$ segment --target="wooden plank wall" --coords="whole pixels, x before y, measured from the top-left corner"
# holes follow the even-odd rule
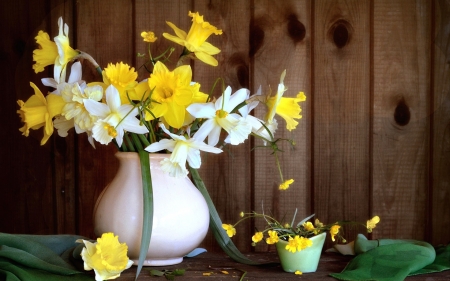
[[[159,38],[151,52],[157,53],[173,45],[162,37],[162,32],[172,32],[165,22],[170,21],[186,31],[191,26],[187,11],[199,11],[210,23],[224,30],[223,36],[212,36],[209,41],[220,48],[219,66],[213,69],[197,62],[192,63],[195,78],[207,93],[216,78],[220,77],[235,90],[245,86],[255,93],[260,85],[265,92],[276,89],[282,71],[286,69],[287,96],[294,97],[300,90],[306,93],[307,101],[302,104],[302,118],[296,130],[287,132],[284,121],[279,119],[278,137],[295,139],[295,149],[284,143],[279,146],[285,151],[280,156],[285,178],[295,178],[295,183],[286,191],[277,190],[279,179],[274,160],[265,149],[250,150],[260,142],[251,140],[220,155],[203,155],[201,172],[222,219],[227,222],[236,222],[241,211],[271,211],[274,215],[291,217],[297,207],[299,218],[314,213],[323,221],[332,222],[339,219],[362,220],[377,213],[383,220],[371,238],[405,238],[426,240],[435,245],[450,242],[450,144],[450,0],[289,0],[281,1],[259,0],[202,1],[86,0],[39,0],[29,4],[27,0],[18,0],[13,2],[3,1],[0,10],[1,32],[0,74],[3,101],[0,106],[2,124],[0,153],[0,231],[12,233],[75,233],[93,237],[92,212],[97,196],[114,175],[117,168],[113,147],[98,144],[95,150],[86,142],[86,136],[72,133],[64,139],[55,135],[43,148],[39,144],[43,132],[33,132],[28,139],[20,135],[16,99],[26,100],[33,92],[28,83],[33,80],[44,91],[39,79],[52,76],[51,70],[37,75],[31,69],[35,35],[41,29],[57,36],[57,18],[61,15],[69,26],[69,36],[73,46],[93,55],[102,66],[121,61],[138,67],[143,61],[135,55],[146,51],[140,36],[141,31],[153,30]],[[242,251],[251,251],[250,240],[254,227],[262,227],[258,221],[238,226],[238,235],[233,239]],[[212,251],[219,249],[210,234],[202,245]],[[84,76],[95,79],[96,73],[84,62]],[[357,230],[345,232],[347,239],[352,240]],[[256,251],[266,251],[268,247],[260,244]],[[259,109],[254,115],[262,117],[264,112]],[[141,69],[139,79],[148,75]]]

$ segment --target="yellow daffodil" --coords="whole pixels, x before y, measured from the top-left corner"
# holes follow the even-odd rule
[[[222,227],[226,232],[229,237],[233,237],[236,233],[236,229],[232,226],[234,225],[228,224],[222,224]]]
[[[51,41],[48,33],[43,31],[39,31],[37,36],[35,38],[36,42],[39,46],[39,48],[33,51],[33,60],[36,63],[32,66],[36,74],[37,73],[42,72],[46,66],[54,64],[56,59],[58,55],[58,49],[55,42]]]
[[[119,147],[122,146],[124,133],[126,131],[142,134],[148,133],[148,129],[143,125],[142,126],[136,117],[138,114],[138,109],[129,104],[121,104],[120,100],[119,93],[115,87],[112,85],[106,89],[106,104],[90,99],[84,99],[84,105],[89,114],[98,117],[92,129],[94,139],[102,144],[107,144],[115,139]]]
[[[77,242],[82,242],[85,246],[81,253],[82,258],[84,262],[84,270],[95,270],[95,280],[98,281],[115,279],[119,277],[122,271],[131,267],[133,263],[127,256],[128,246],[124,243],[120,243],[117,236],[112,233],[104,233],[101,238],[98,238],[96,244],[86,240],[77,240]]]
[[[107,86],[112,85],[117,89],[120,95],[120,99],[122,104],[129,104],[129,98],[132,100],[138,100],[141,98],[135,96],[135,88],[139,82],[136,81],[137,77],[137,73],[134,68],[122,62],[120,62],[115,64],[109,63],[107,67],[103,71],[103,81]]]
[[[277,94],[273,97],[267,98],[266,104],[268,107],[268,112],[266,115],[266,122],[270,124],[273,122],[275,114],[281,116],[286,122],[286,128],[290,131],[296,128],[298,123],[295,119],[299,119],[303,117],[300,114],[301,108],[298,103],[306,100],[306,96],[303,92],[299,92],[295,98],[288,98],[282,97],[285,91],[287,90],[285,86],[283,81],[287,70],[284,70],[280,78],[280,82],[278,86]]]
[[[206,120],[194,136],[198,139],[201,140],[208,138],[208,144],[214,146],[219,142],[220,134],[222,128],[229,134],[224,141],[233,145],[236,145],[244,142],[248,137],[251,132],[252,126],[245,118],[236,113],[231,113],[235,108],[245,100],[248,95],[247,89],[240,89],[231,96],[231,88],[227,87],[222,96],[217,99],[216,102],[200,103],[194,103],[188,106],[186,110],[192,115],[197,118],[205,118]]]
[[[20,108],[17,112],[21,118],[21,120],[25,125],[19,129],[23,134],[24,136],[28,136],[30,129],[36,130],[44,126],[44,136],[41,141],[41,145],[44,145],[52,134],[54,130],[52,121],[54,117],[60,114],[65,103],[61,96],[53,94],[50,94],[45,97],[40,90],[34,83],[30,82],[31,87],[34,89],[35,94],[29,98],[26,102],[19,100],[17,101]]]
[[[187,65],[178,67],[172,72],[161,62],[158,61],[155,65],[153,72],[148,80],[148,82],[150,89],[154,89],[151,98],[153,102],[151,104],[149,109],[152,113],[146,112],[145,120],[151,120],[155,118],[163,117],[164,121],[170,126],[177,129],[182,127],[184,123],[186,113],[186,107],[192,103],[194,96],[199,92],[199,85],[196,83],[191,85],[192,73],[191,67]]]
[[[218,54],[221,50],[205,41],[213,34],[218,35],[222,34],[222,30],[217,29],[217,28],[209,23],[204,21],[202,16],[200,16],[198,12],[195,13],[189,12],[188,16],[192,17],[192,24],[190,29],[188,33],[180,29],[172,23],[167,21],[167,24],[172,28],[176,35],[176,36],[167,33],[163,33],[163,36],[167,39],[185,47],[191,52],[193,52],[198,59],[210,65],[215,66],[219,65],[217,61],[212,55]]]
[[[221,149],[208,145],[201,141],[199,141],[194,138],[188,138],[172,133],[166,129],[164,125],[160,124],[162,130],[173,139],[162,139],[161,141],[153,143],[145,148],[146,151],[151,152],[156,152],[166,150],[172,152],[169,158],[165,158],[161,163],[161,169],[174,177],[183,177],[187,176],[188,172],[186,168],[186,160],[192,168],[199,169],[201,165],[200,150],[216,154],[222,152]]]
[[[374,216],[372,219],[368,220],[366,225],[367,229],[367,232],[370,233],[372,232],[373,228],[375,228],[377,223],[381,222],[380,221],[380,220],[379,216]]]
[[[295,270],[295,275],[302,275],[303,273],[301,271],[297,270],[296,272]]]
[[[263,238],[263,233],[261,232],[257,232],[252,236],[252,240],[255,244],[256,243],[260,242]]]
[[[279,189],[280,190],[285,190],[289,188],[290,184],[291,184],[295,181],[292,179],[288,179],[290,180],[287,180],[280,184]]]
[[[150,31],[147,32],[143,31],[142,33],[141,31],[141,36],[145,42],[153,43],[154,42],[157,40],[157,37],[156,37],[154,32]]]
[[[267,238],[266,239],[266,243],[269,244],[274,244],[278,242],[279,240],[278,233],[276,231],[270,230],[268,232],[269,237]]]
[[[339,232],[339,230],[341,226],[336,224],[337,225],[333,225],[330,229],[331,238],[333,242],[335,241],[335,237]]]

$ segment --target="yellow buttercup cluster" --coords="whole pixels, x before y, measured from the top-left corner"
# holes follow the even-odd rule
[[[312,215],[302,220],[297,224],[283,223],[271,216],[261,213],[254,212],[248,213],[241,212],[239,216],[242,217],[234,225],[230,224],[223,224],[223,227],[230,238],[236,235],[236,226],[248,218],[262,218],[266,223],[264,230],[257,230],[251,238],[253,246],[264,239],[265,234],[267,234],[265,241],[269,245],[278,243],[281,240],[288,242],[285,248],[290,252],[294,253],[305,249],[311,246],[313,242],[310,238],[325,232],[329,232],[332,241],[338,240],[346,244],[346,240],[341,235],[341,228],[345,225],[357,225],[364,226],[369,234],[381,219],[377,216],[375,216],[364,224],[351,221],[340,221],[330,224],[325,224],[316,219],[315,218],[314,224],[309,220],[315,215]],[[295,214],[292,221],[293,223],[295,220]]]

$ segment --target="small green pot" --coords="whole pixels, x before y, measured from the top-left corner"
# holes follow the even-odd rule
[[[326,232],[320,234],[309,239],[313,242],[312,246],[300,251],[293,253],[285,249],[288,242],[280,240],[276,244],[277,251],[279,256],[282,267],[284,271],[289,272],[301,271],[302,273],[315,272],[317,269],[326,236]]]

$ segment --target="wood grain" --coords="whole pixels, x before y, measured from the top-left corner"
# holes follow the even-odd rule
[[[365,221],[370,213],[369,205],[370,175],[370,146],[370,66],[369,62],[370,48],[370,1],[314,1],[314,64],[313,77],[314,81],[313,104],[313,146],[314,160],[313,173],[314,183],[313,190],[314,210],[317,218],[326,223],[332,223],[339,220]],[[360,229],[351,230],[347,228],[343,234],[348,241],[353,240],[358,232],[365,231]]]
[[[450,2],[440,0],[435,2],[435,24],[434,44],[432,46],[434,49],[434,75],[433,79],[434,89],[431,116],[433,124],[432,131],[432,172],[432,182],[431,189],[432,193],[431,204],[431,242],[435,245],[442,244],[446,244],[450,242],[450,210],[447,205],[450,200],[450,91],[450,72],[449,68],[450,60],[450,21]]]
[[[429,79],[430,67],[430,1],[410,1],[406,2],[374,1],[374,68],[373,141],[373,212],[382,218],[383,227],[377,230],[373,237],[387,237],[425,239],[425,230],[427,195],[429,136],[429,120],[427,109],[430,99]]]
[[[121,61],[132,65],[135,52],[133,45],[134,40],[132,18],[132,1],[118,1],[99,0],[97,1],[78,1],[77,6],[77,47],[93,56],[102,68],[106,67],[108,63],[116,63]],[[77,149],[77,157],[78,169],[77,174],[79,203],[78,210],[78,216],[79,234],[89,237],[96,237],[93,233],[93,221],[92,216],[95,203],[100,193],[111,180],[117,171],[118,163],[114,156],[116,149],[113,145],[106,146],[96,143],[96,150],[88,143],[86,134],[78,136]],[[86,80],[95,81],[101,81],[101,79],[89,63],[84,62],[83,66]]]
[[[170,21],[187,32],[192,22],[187,12],[200,12],[206,20],[224,31],[222,36],[213,35],[207,40],[222,50],[217,56],[220,65],[212,68],[199,61],[191,62],[195,80],[201,84],[202,91],[208,93],[217,77],[221,77],[234,90],[247,86],[254,95],[260,84],[264,92],[276,89],[282,70],[287,69],[285,96],[294,96],[301,90],[306,93],[307,101],[302,103],[303,115],[296,130],[288,132],[280,118],[277,137],[295,139],[296,145],[294,151],[284,142],[280,159],[285,178],[294,178],[295,182],[288,191],[278,191],[279,180],[272,156],[265,150],[249,151],[261,142],[247,140],[242,146],[225,146],[225,152],[219,155],[203,153],[200,172],[224,222],[236,222],[241,211],[261,211],[261,206],[278,217],[291,215],[297,206],[299,218],[315,212],[319,219],[329,222],[339,219],[364,220],[377,213],[382,220],[371,238],[405,238],[426,240],[435,245],[449,242],[450,212],[446,206],[450,196],[450,143],[449,0],[413,0],[409,1],[367,0],[226,1],[222,0],[181,1],[133,0],[18,0],[1,2],[0,10],[0,79],[3,101],[0,105],[0,118],[2,122],[0,154],[0,232],[35,234],[75,233],[94,238],[92,212],[98,195],[116,173],[115,147],[96,144],[96,150],[87,142],[86,135],[69,132],[69,137],[61,138],[55,133],[44,146],[40,146],[43,130],[32,131],[27,139],[18,130],[22,125],[17,114],[17,99],[27,100],[33,93],[29,81],[37,84],[45,95],[48,91],[39,79],[54,76],[50,68],[36,75],[32,69],[32,53],[36,46],[34,38],[39,30],[46,30],[52,38],[58,34],[57,20],[60,15],[69,26],[69,37],[73,46],[91,54],[102,66],[122,61],[137,68],[145,61],[135,55],[147,52],[140,35],[141,31],[154,31],[159,38],[151,47],[153,55],[175,45],[162,37],[163,32],[174,33],[165,21]],[[242,251],[266,251],[272,248],[262,245],[252,249],[249,239],[258,223],[247,222],[238,227],[238,235],[232,239]],[[101,79],[88,62],[83,62],[84,79],[90,81]],[[209,234],[202,246],[211,251],[221,251]],[[140,68],[139,81],[149,74]],[[350,241],[357,230],[344,233]],[[178,57],[182,47],[177,47],[172,60]],[[266,111],[258,110],[254,114],[261,118]],[[213,94],[217,98],[222,93],[219,87]]]
[[[254,194],[253,211],[273,214],[276,218],[285,222],[291,222],[296,209],[298,208],[297,221],[311,214],[311,197],[310,188],[311,158],[310,151],[311,127],[310,102],[312,98],[311,89],[311,20],[310,9],[311,1],[286,1],[274,3],[273,1],[256,1],[250,36],[251,40],[252,78],[252,85],[253,95],[261,85],[263,94],[276,93],[281,73],[286,69],[286,76],[284,83],[288,90],[284,93],[283,97],[295,97],[300,90],[306,93],[307,101],[301,104],[303,118],[299,120],[299,124],[295,130],[290,131],[286,130],[286,123],[280,116],[276,116],[278,128],[274,137],[295,140],[295,147],[284,141],[278,142],[279,148],[284,151],[278,154],[284,179],[295,179],[289,190],[278,190],[281,182],[275,159],[270,148],[257,148],[254,152]],[[261,103],[255,111],[255,116],[263,120],[268,109]],[[265,228],[264,220],[256,221],[255,227],[261,230]],[[266,251],[269,247],[261,242],[256,249],[260,251]],[[254,146],[262,146],[262,140],[255,139]]]
[[[243,87],[248,88],[249,75],[248,54],[249,49],[248,32],[251,9],[250,2],[234,1],[195,1],[193,9],[205,17],[204,19],[223,31],[221,36],[211,35],[208,41],[222,51],[216,56],[219,64],[217,67],[206,66],[202,61],[194,61],[194,81],[201,83],[201,90],[206,93],[210,92],[214,83],[217,78],[223,78],[225,87],[230,86],[233,93]],[[227,145],[221,154],[214,154],[202,153],[202,165],[200,169],[200,173],[221,218],[224,223],[233,223],[238,220],[240,212],[250,209],[251,203],[251,172],[250,145],[248,139],[245,143],[237,146]],[[233,238],[235,244],[242,251],[250,249],[250,245],[245,238],[250,237],[250,226],[243,226],[238,229],[238,239]],[[218,245],[210,234],[204,243],[208,249],[219,250]],[[221,94],[222,87],[220,83],[213,94],[217,99]]]

